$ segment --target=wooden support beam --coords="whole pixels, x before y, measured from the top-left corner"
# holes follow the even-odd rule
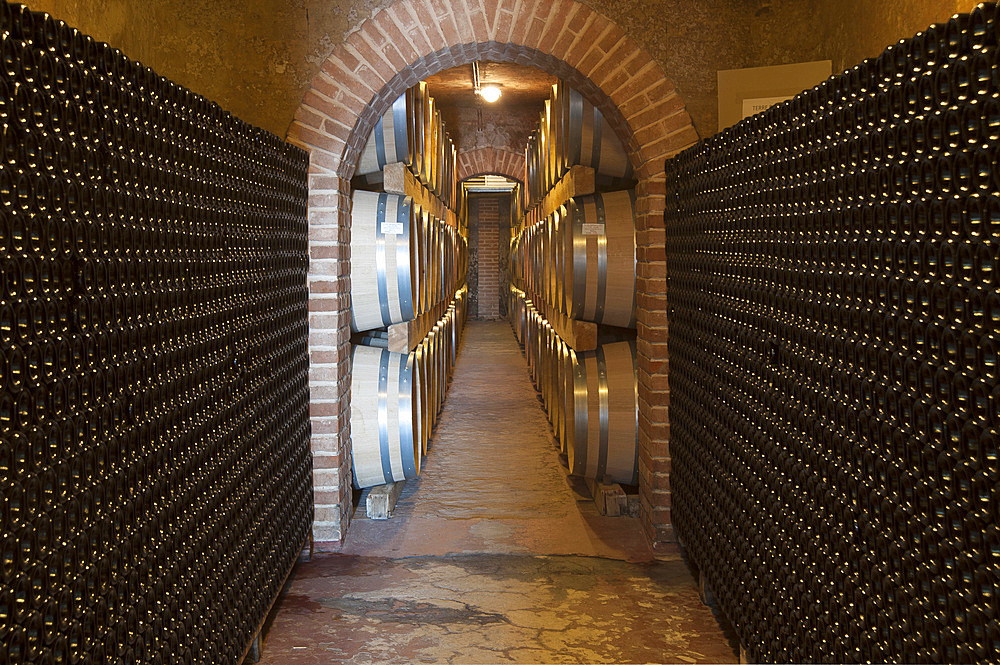
[[[405,484],[405,480],[373,487],[369,491],[366,501],[366,514],[369,519],[385,520],[390,518]]]
[[[576,351],[592,351],[597,348],[598,324],[592,322],[580,321],[572,319],[555,309],[533,294],[525,292],[513,287],[524,299],[527,307],[535,311],[547,321],[559,337],[568,345]]]
[[[563,177],[546,195],[541,201],[525,211],[521,218],[517,229],[518,233],[524,228],[545,219],[572,198],[596,193],[596,176],[593,168],[577,165],[571,168]]]
[[[418,180],[402,161],[385,165],[383,172],[383,187],[386,192],[411,197],[414,203],[426,210],[436,217],[457,228],[458,222],[456,213],[446,206],[444,202],[428,189]]]
[[[622,487],[616,483],[606,483],[592,479],[587,479],[586,482],[600,514],[606,516],[628,516],[628,499]]]
[[[532,299],[532,303],[539,312],[549,323],[562,340],[576,351],[594,351],[597,347],[597,324],[595,323],[571,319],[540,299]]]
[[[412,320],[388,326],[388,349],[393,352],[408,353],[418,346],[445,314],[452,301],[447,300],[439,303],[423,314]]]

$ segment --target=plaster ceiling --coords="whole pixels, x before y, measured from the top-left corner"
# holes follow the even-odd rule
[[[499,101],[489,106],[499,109],[517,107],[529,107],[540,112],[551,91],[551,86],[557,82],[558,78],[533,67],[510,63],[502,63],[483,61],[480,65],[480,79],[483,86],[492,84],[501,86],[502,96]],[[480,104],[486,104],[473,93],[473,64],[468,64],[445,70],[426,79],[429,91],[439,108],[451,109],[461,107],[474,108]]]
[[[469,64],[448,69],[426,79],[429,93],[434,99],[449,134],[455,142],[460,152],[489,146],[516,153],[522,153],[530,133],[537,128],[540,114],[544,109],[544,103],[558,79],[536,68],[516,64],[481,61],[479,65],[481,85],[495,84],[501,86],[502,96],[496,103],[489,103],[474,94],[473,65]]]

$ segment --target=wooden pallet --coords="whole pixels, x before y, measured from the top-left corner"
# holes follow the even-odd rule
[[[570,474],[568,478],[577,480],[580,486],[579,495],[584,498],[589,494],[601,516],[629,517],[638,517],[640,512],[640,503],[637,488],[632,486],[623,486],[617,483],[606,481],[600,481]],[[566,453],[559,453],[559,459],[568,472],[568,459]]]
[[[405,486],[405,480],[370,488],[365,499],[366,505],[366,515],[369,519],[386,520],[390,518],[401,494]]]
[[[586,483],[601,516],[628,516],[628,499],[622,487],[616,483],[608,483],[592,479],[586,479]]]

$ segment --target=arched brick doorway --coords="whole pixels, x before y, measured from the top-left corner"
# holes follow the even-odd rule
[[[610,120],[629,151],[638,178],[637,267],[638,306],[640,482],[643,527],[653,544],[673,540],[670,524],[667,357],[667,325],[662,215],[665,197],[663,160],[694,143],[698,138],[678,93],[659,65],[612,21],[576,0],[398,0],[365,21],[325,61],[297,111],[287,138],[311,152],[310,197],[310,377],[315,489],[315,542],[338,543],[344,536],[350,508],[349,417],[349,302],[350,182],[361,150],[377,119],[404,89],[441,70],[479,60],[505,61],[534,66],[565,80],[596,104]],[[504,166],[494,150],[494,164],[483,170],[504,173]]]
[[[471,150],[460,152],[457,157],[457,177],[459,181],[465,180],[471,177],[489,174],[503,175],[512,180],[523,181],[525,165],[525,156],[507,150],[490,147],[478,147]]]

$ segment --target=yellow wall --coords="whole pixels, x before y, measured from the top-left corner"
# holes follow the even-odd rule
[[[307,87],[323,61],[350,28],[388,0],[26,0],[29,8],[45,11],[96,38],[109,43],[167,77],[216,102],[242,119],[267,129],[283,137]]]
[[[244,119],[283,136],[304,93],[323,60],[353,27],[392,0],[28,0],[29,7],[49,12],[101,40],[107,41],[168,77],[208,97]],[[716,70],[831,59],[836,73],[882,51],[884,47],[958,11],[969,11],[977,3],[967,0],[581,0],[617,22],[660,63],[675,82],[701,135],[712,134],[717,126]]]

